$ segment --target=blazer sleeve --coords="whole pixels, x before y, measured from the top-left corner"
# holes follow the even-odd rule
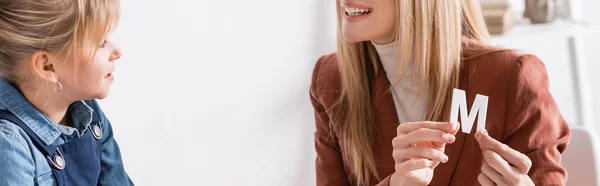
[[[310,97],[314,110],[316,129],[314,136],[316,155],[316,178],[317,186],[348,186],[353,185],[352,178],[349,177],[344,166],[344,161],[338,139],[330,124],[330,117],[324,104],[321,97],[319,97],[319,93],[330,93],[330,91],[321,91],[329,84],[325,82],[330,80],[331,75],[329,70],[322,72],[319,70],[325,68],[322,66],[330,65],[336,61],[330,54],[329,56],[324,56],[319,59],[313,71],[312,80],[310,88]],[[389,175],[384,175],[388,177],[375,185],[377,186],[389,186]]]
[[[570,139],[570,131],[568,126],[561,114],[549,90],[549,82],[547,73],[544,65],[538,57],[531,55],[522,55],[518,59],[511,77],[507,99],[506,123],[503,131],[502,141],[509,146],[527,155],[532,160],[532,166],[528,174],[536,185],[565,185],[567,172],[561,165],[561,153],[565,150]]]
[[[316,129],[314,136],[316,155],[317,153],[316,162],[316,176],[317,186],[349,186],[348,178],[344,169],[344,164],[339,144],[336,136],[330,129],[329,125],[330,119],[323,105],[319,99],[317,88],[319,86],[317,81],[319,77],[319,69],[326,57],[322,56],[318,61],[313,71],[312,80],[310,88],[310,97],[314,110]]]

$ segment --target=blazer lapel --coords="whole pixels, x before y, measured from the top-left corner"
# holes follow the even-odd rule
[[[434,177],[432,183],[429,185],[450,185],[454,174],[459,174],[454,172],[458,164],[461,153],[468,135],[460,131],[456,135],[456,141],[451,144],[447,144],[445,149],[445,153],[449,158],[448,162],[439,165],[434,171]],[[459,85],[459,89],[464,90],[468,90],[468,74],[471,69],[466,68],[462,68],[460,74]],[[471,105],[473,101],[467,101],[467,105]]]

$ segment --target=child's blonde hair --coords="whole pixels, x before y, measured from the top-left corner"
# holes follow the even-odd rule
[[[12,83],[16,83],[27,79],[21,73],[21,61],[26,60],[37,51],[47,51],[77,65],[77,61],[84,59],[91,59],[106,36],[115,26],[119,17],[119,0],[1,0],[0,5],[0,77]]]

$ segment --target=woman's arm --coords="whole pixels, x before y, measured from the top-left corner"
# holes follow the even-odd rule
[[[314,139],[315,139],[315,147],[317,155],[316,162],[316,176],[317,186],[346,186],[350,185],[349,180],[344,168],[344,164],[340,147],[337,142],[338,140],[334,133],[330,129],[329,125],[330,119],[324,107],[319,100],[317,88],[317,81],[319,73],[319,69],[326,59],[326,57],[321,57],[318,61],[314,69],[310,91],[311,102],[314,108],[316,128]]]
[[[525,55],[518,58],[508,91],[506,122],[502,138],[498,140],[507,145],[500,145],[493,140],[479,140],[481,147],[497,147],[484,150],[484,162],[483,172],[494,182],[502,181],[507,182],[520,181],[513,178],[521,177],[520,174],[527,174],[527,179],[531,179],[535,185],[564,185],[566,180],[566,170],[560,165],[561,153],[565,150],[570,137],[570,131],[549,91],[548,75],[542,62],[534,55]],[[478,135],[483,138],[488,135]],[[484,176],[484,180],[491,181]]]
[[[321,57],[314,68],[310,90],[310,97],[314,109],[316,126],[315,137],[315,147],[317,155],[316,162],[316,176],[317,186],[348,186],[352,184],[351,179],[346,172],[340,146],[338,142],[338,138],[333,130],[331,132],[330,121],[330,117],[326,111],[324,104],[321,99],[323,95],[318,94],[333,93],[330,91],[319,92],[321,86],[329,84],[325,81],[334,81],[333,69],[337,70],[336,66],[330,66],[336,63],[335,54],[334,54]],[[388,186],[390,181],[390,175],[379,175],[385,178],[375,186]],[[321,69],[325,69],[325,71],[320,71]]]

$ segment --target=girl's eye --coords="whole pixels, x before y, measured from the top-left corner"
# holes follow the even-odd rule
[[[105,47],[105,46],[107,43],[106,39],[105,41],[104,39],[100,46],[101,48]]]

